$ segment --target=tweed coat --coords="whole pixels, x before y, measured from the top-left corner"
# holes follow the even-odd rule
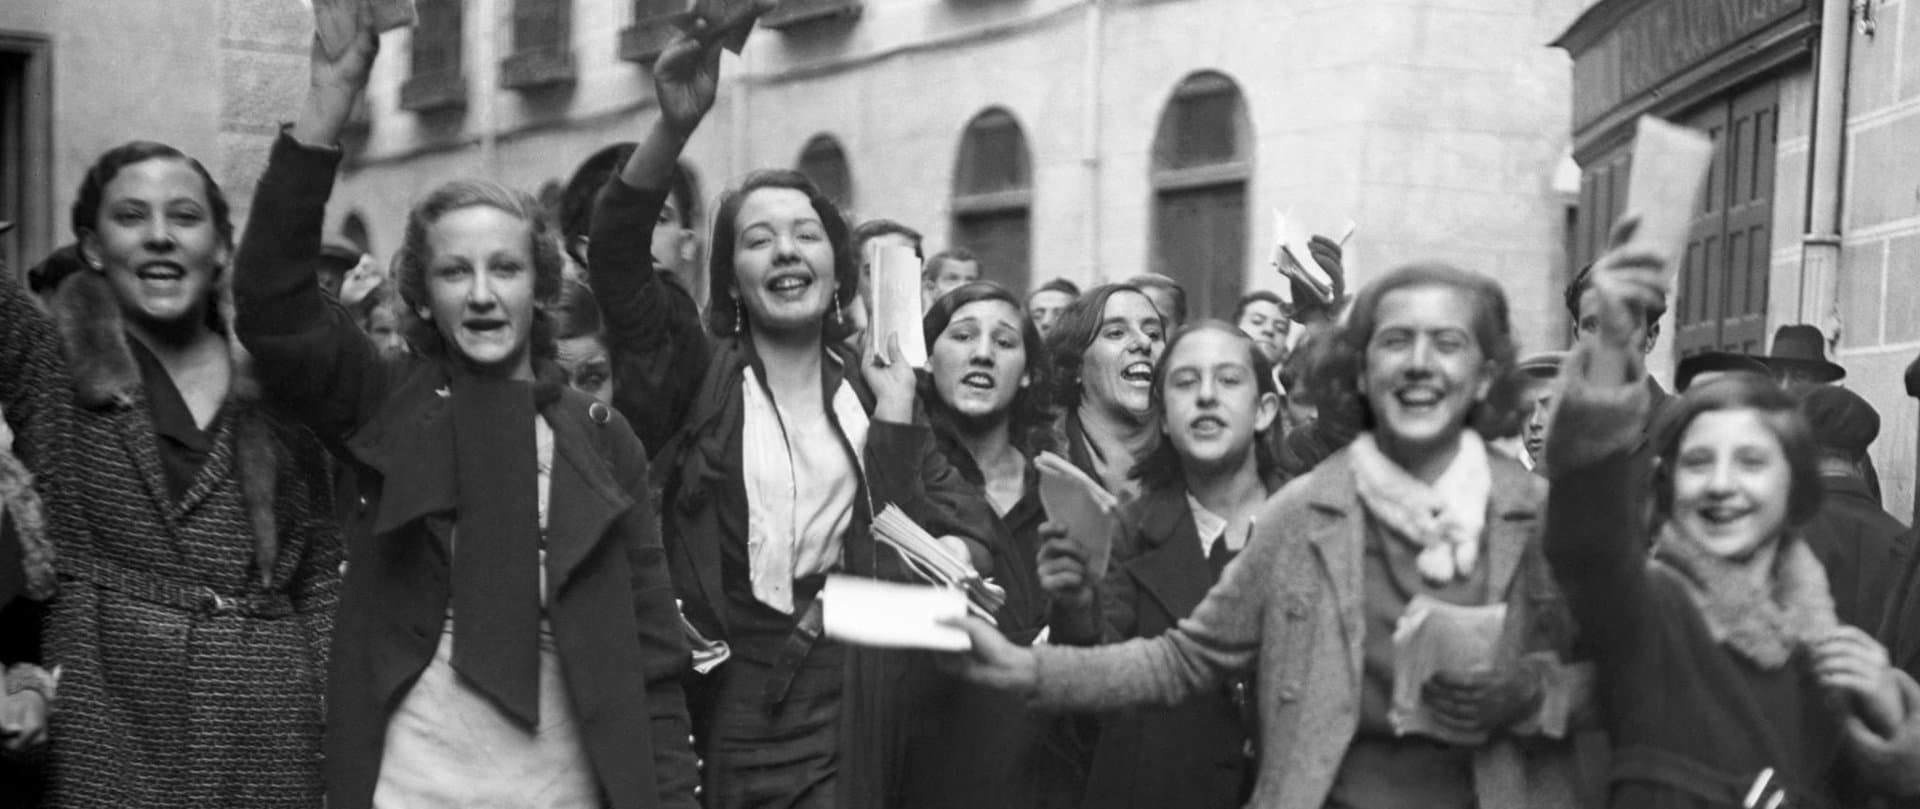
[[[1252,806],[1262,809],[1321,809],[1358,727],[1365,623],[1363,597],[1365,511],[1356,494],[1350,450],[1342,450],[1283,489],[1257,512],[1254,536],[1191,615],[1166,635],[1095,648],[1036,647],[1040,684],[1035,700],[1042,705],[1100,708],[1159,702],[1170,705],[1217,687],[1231,672],[1255,671],[1261,752]],[[1492,494],[1483,555],[1492,592],[1502,594],[1510,610],[1500,645],[1502,665],[1536,667],[1547,683],[1541,711],[1518,728],[1475,751],[1474,772],[1480,807],[1487,809],[1549,809],[1576,805],[1570,752],[1563,740],[1573,708],[1586,698],[1584,669],[1563,662],[1572,645],[1572,629],[1538,548],[1545,485],[1512,460],[1494,456]]]
[[[321,692],[342,556],[324,451],[311,435],[278,418],[255,397],[238,359],[233,387],[211,427],[213,448],[181,500],[168,495],[150,407],[111,292],[100,274],[84,271],[63,281],[47,313],[15,283],[0,283],[0,404],[16,434],[16,452],[37,476],[57,556],[58,594],[50,605],[44,660],[65,670],[50,723],[50,807],[319,807]]]

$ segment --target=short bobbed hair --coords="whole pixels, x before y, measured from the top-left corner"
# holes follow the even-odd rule
[[[1109,300],[1117,294],[1135,294],[1152,301],[1139,287],[1124,283],[1099,285],[1087,291],[1063,309],[1059,319],[1046,337],[1047,353],[1051,363],[1051,374],[1055,387],[1055,404],[1063,410],[1072,410],[1080,405],[1084,388],[1080,374],[1086,349],[1093,343],[1105,318],[1104,312]]]
[[[181,161],[190,167],[202,180],[211,210],[212,223],[223,245],[230,248],[234,245],[235,234],[229,202],[218,184],[203,164],[176,148],[166,144],[152,141],[131,141],[105,151],[87,171],[78,190],[70,212],[72,233],[77,240],[86,232],[96,230],[106,188],[123,168],[149,160],[157,159]]]
[[[560,295],[564,262],[559,244],[538,201],[531,195],[488,180],[464,179],[447,182],[427,194],[409,213],[402,245],[391,261],[401,298],[406,305],[402,317],[404,335],[417,352],[429,357],[447,358],[449,349],[437,328],[417,313],[430,305],[427,275],[434,258],[428,243],[428,232],[440,218],[454,211],[477,206],[492,207],[527,223],[530,231],[530,252],[533,261],[535,305],[530,350],[533,358],[550,359],[554,353],[552,316],[548,310]]]
[[[923,317],[923,329],[929,355],[940,336],[960,309],[970,304],[986,301],[1000,301],[1012,306],[1021,325],[1022,344],[1026,355],[1027,386],[1016,393],[1006,414],[1010,440],[1017,449],[1030,456],[1040,451],[1051,449],[1052,427],[1055,418],[1052,370],[1043,339],[1030,319],[1025,317],[1020,301],[1010,290],[995,282],[972,282],[956,288],[937,300]],[[952,429],[960,417],[933,386],[930,374],[923,374],[920,379],[921,397],[936,428]]]
[[[837,342],[850,332],[832,314],[847,305],[858,292],[859,258],[854,250],[849,226],[842,212],[806,175],[794,170],[772,169],[757,171],[747,176],[740,186],[725,193],[719,202],[710,241],[708,326],[710,333],[721,336],[745,334],[745,324],[739,321],[740,310],[735,304],[735,259],[737,240],[737,224],[741,206],[755,192],[767,189],[782,189],[798,191],[805,195],[821,221],[833,253],[836,292],[823,320],[823,339]]]
[[[1151,387],[1151,399],[1157,412],[1165,413],[1165,382],[1171,361],[1179,344],[1192,335],[1204,332],[1225,334],[1238,340],[1245,350],[1257,383],[1256,396],[1279,395],[1271,363],[1255,347],[1253,339],[1235,325],[1216,319],[1209,318],[1184,326],[1168,340],[1155,366]],[[1141,482],[1143,489],[1153,491],[1186,486],[1182,459],[1172,441],[1163,439],[1138,460],[1130,476]],[[1268,434],[1278,423],[1277,419],[1265,429],[1256,431],[1252,446],[1259,474],[1263,479],[1272,480],[1278,475],[1278,465],[1269,447]]]
[[[1498,283],[1489,277],[1441,263],[1420,263],[1398,267],[1365,287],[1357,295],[1346,320],[1331,331],[1322,350],[1316,351],[1308,385],[1311,398],[1325,417],[1329,413],[1348,414],[1367,431],[1379,427],[1358,383],[1365,371],[1367,349],[1377,327],[1379,304],[1393,291],[1424,287],[1442,287],[1457,290],[1473,300],[1474,314],[1471,332],[1489,367],[1487,373],[1490,384],[1488,396],[1469,411],[1466,425],[1486,438],[1512,434],[1521,420],[1520,384],[1514,373],[1517,353],[1506,296]]]
[[[1803,526],[1820,508],[1822,487],[1819,476],[1818,451],[1811,428],[1796,400],[1767,377],[1746,373],[1735,373],[1693,385],[1665,407],[1656,422],[1653,437],[1657,460],[1654,477],[1654,518],[1662,524],[1672,517],[1674,498],[1673,467],[1687,428],[1701,414],[1718,411],[1752,410],[1779,441],[1790,470],[1790,490],[1787,507],[1787,528]]]

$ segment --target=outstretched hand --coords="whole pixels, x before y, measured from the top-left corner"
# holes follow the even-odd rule
[[[1628,214],[1614,228],[1609,250],[1596,261],[1591,273],[1591,283],[1581,299],[1594,303],[1599,319],[1594,364],[1588,373],[1604,384],[1638,379],[1643,373],[1643,352],[1639,343],[1643,317],[1663,308],[1668,289],[1668,263],[1663,255],[1631,243],[1639,222],[1638,215]]]
[[[662,123],[682,138],[690,135],[713,106],[717,95],[720,59],[722,46],[719,38],[701,35],[707,26],[704,21],[696,21],[694,34],[679,33],[667,45],[654,65],[656,94],[662,113]]]
[[[971,651],[954,653],[943,658],[943,667],[971,682],[1023,695],[1030,695],[1036,690],[1038,681],[1037,664],[1033,650],[1013,644],[996,629],[979,618],[968,616],[945,622],[966,632],[971,640]]]

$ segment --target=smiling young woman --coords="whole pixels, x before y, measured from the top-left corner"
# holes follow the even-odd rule
[[[317,807],[319,803],[323,671],[339,582],[340,535],[327,518],[331,508],[326,459],[319,443],[263,402],[227,329],[223,289],[233,236],[226,199],[200,163],[167,145],[135,141],[107,151],[88,172],[74,203],[71,223],[87,266],[62,280],[43,311],[15,282],[0,282],[0,405],[43,495],[59,580],[45,623],[45,660],[63,670],[50,720],[48,806]]]
[[[1343,349],[1324,367],[1344,369],[1343,395],[1326,401],[1368,427],[1358,439],[1253,511],[1251,538],[1184,620],[1158,636],[1091,648],[1015,647],[982,622],[965,622],[975,644],[965,670],[980,681],[1032,695],[1041,706],[1086,710],[1172,703],[1216,693],[1234,675],[1249,674],[1258,680],[1256,780],[1249,805],[1287,809],[1390,806],[1569,807],[1575,800],[1564,735],[1581,679],[1564,660],[1574,641],[1538,549],[1544,486],[1516,463],[1487,452],[1474,426],[1511,418],[1512,393],[1503,389],[1515,356],[1505,298],[1495,281],[1442,265],[1416,265],[1392,271],[1361,292],[1334,341]],[[1469,607],[1504,605],[1505,619],[1489,659],[1468,671],[1444,671],[1415,685],[1419,704],[1449,735],[1404,734],[1393,717],[1396,626],[1416,598]],[[1190,491],[1219,470],[1209,458],[1238,456],[1243,481],[1246,455],[1217,451],[1239,442],[1236,422],[1170,389],[1166,412]],[[1217,384],[1235,371],[1202,363],[1190,371],[1170,367],[1165,385],[1199,383],[1204,366]],[[1231,355],[1251,350],[1243,337]]]
[[[1138,486],[1131,474],[1136,460],[1150,453],[1161,436],[1151,394],[1153,367],[1164,349],[1166,320],[1144,292],[1133,286],[1114,284],[1093,288],[1067,306],[1047,339],[1055,376],[1060,382],[1055,395],[1062,413],[1057,443],[1064,447],[1069,461],[1098,480],[1116,494],[1133,494]]]
[[[663,529],[686,619],[706,638],[727,642],[733,657],[701,680],[694,713],[705,765],[705,801],[713,807],[896,807],[901,654],[850,648],[820,637],[822,606],[817,595],[828,573],[904,578],[898,558],[875,542],[868,527],[876,511],[893,503],[933,534],[963,537],[981,567],[998,540],[992,510],[937,449],[930,428],[915,423],[916,377],[894,346],[866,364],[844,350],[842,312],[857,290],[859,269],[846,220],[804,174],[781,170],[755,172],[721,198],[711,236],[708,334],[663,315],[674,297],[648,255],[679,153],[715,100],[721,45],[683,36],[667,46],[654,72],[662,116],[601,193],[591,220],[589,276],[603,308],[618,380],[614,403],[633,422],[669,439],[653,449],[663,469]],[[671,369],[690,366],[705,369],[697,385],[681,385]]]
[[[646,453],[628,426],[604,404],[562,383],[549,313],[562,287],[560,248],[532,196],[483,180],[451,181],[428,192],[408,217],[395,275],[415,356],[387,357],[344,311],[324,300],[312,274],[326,203],[342,155],[332,144],[362,91],[379,45],[377,35],[363,27],[350,47],[331,60],[316,43],[308,99],[299,118],[275,143],[256,195],[236,280],[240,329],[276,400],[340,447],[353,467],[361,509],[352,519],[351,554],[329,668],[325,755],[328,807],[499,804],[558,808],[692,809],[697,776],[680,678],[688,662],[658,530]],[[352,4],[332,4],[315,13],[353,15]]]

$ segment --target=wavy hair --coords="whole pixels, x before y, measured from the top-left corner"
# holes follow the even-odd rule
[[[794,170],[770,169],[753,172],[737,188],[727,191],[720,200],[714,222],[709,253],[709,303],[707,323],[710,334],[722,336],[744,334],[734,303],[736,233],[740,209],[751,194],[762,189],[784,189],[798,191],[805,195],[821,221],[834,254],[836,289],[828,311],[823,316],[823,340],[830,342],[841,340],[851,332],[831,315],[846,305],[858,292],[859,261],[853,246],[850,229],[842,212],[806,175]]]
[[[1779,441],[1790,470],[1790,492],[1787,505],[1787,527],[1803,526],[1820,509],[1822,486],[1820,482],[1817,445],[1810,426],[1796,399],[1780,388],[1768,377],[1747,373],[1735,373],[1691,386],[1665,408],[1656,420],[1653,435],[1656,458],[1654,476],[1654,516],[1657,525],[1671,518],[1674,499],[1672,469],[1687,428],[1704,412],[1752,410]]]
[[[488,180],[464,179],[448,182],[431,191],[409,211],[403,243],[392,259],[393,272],[404,307],[402,314],[403,332],[409,344],[426,357],[447,358],[446,342],[434,324],[418,315],[419,309],[431,305],[427,282],[428,269],[434,258],[428,242],[428,231],[447,213],[479,205],[494,208],[529,224],[530,252],[533,261],[535,306],[530,348],[533,359],[551,359],[554,355],[554,323],[549,309],[560,296],[564,263],[561,248],[540,203],[531,195]]]
[[[1147,297],[1144,291],[1129,283],[1112,283],[1094,287],[1077,298],[1062,311],[1059,319],[1046,337],[1050,374],[1054,382],[1054,404],[1065,412],[1078,407],[1082,398],[1083,386],[1080,374],[1085,352],[1095,339],[1104,320],[1107,302],[1116,294],[1129,293]]]
[[[1204,332],[1225,334],[1238,340],[1245,349],[1257,383],[1256,396],[1279,395],[1271,363],[1256,348],[1253,340],[1235,325],[1216,319],[1208,318],[1184,326],[1168,340],[1155,367],[1150,390],[1155,408],[1164,416],[1165,411],[1165,382],[1169,364],[1179,344],[1192,335]],[[1163,439],[1151,450],[1137,460],[1130,477],[1141,482],[1143,490],[1156,491],[1185,485],[1183,460],[1171,440]],[[1280,469],[1269,447],[1268,435],[1278,422],[1278,414],[1267,429],[1257,431],[1252,442],[1258,473],[1264,481],[1277,478]]]
[[[78,190],[70,212],[71,230],[76,239],[96,227],[106,188],[123,168],[152,159],[178,160],[189,166],[203,181],[210,206],[213,225],[224,246],[233,248],[235,232],[231,217],[231,207],[221,188],[203,164],[176,148],[166,144],[152,141],[131,141],[105,151],[87,171]]]
[[[1364,287],[1355,298],[1347,320],[1334,328],[1314,359],[1308,382],[1310,396],[1324,417],[1329,413],[1354,415],[1351,421],[1370,431],[1378,426],[1364,396],[1359,392],[1358,381],[1364,374],[1368,346],[1377,326],[1379,304],[1390,292],[1419,287],[1444,287],[1464,293],[1473,302],[1472,334],[1486,361],[1491,364],[1486,376],[1491,382],[1487,398],[1471,407],[1466,424],[1487,438],[1513,433],[1521,417],[1519,378],[1513,373],[1517,360],[1517,345],[1513,337],[1507,299],[1501,286],[1492,278],[1442,263],[1418,263],[1397,268]]]
[[[1010,290],[996,283],[981,281],[960,286],[938,299],[922,318],[928,354],[957,312],[966,305],[984,301],[1000,301],[1012,306],[1021,324],[1022,343],[1026,356],[1027,386],[1016,392],[1006,414],[1011,444],[1029,457],[1052,447],[1054,385],[1045,345],[1035,326],[1024,314],[1020,301]],[[923,373],[919,379],[920,395],[936,430],[955,433],[961,416],[938,395],[929,374]]]

